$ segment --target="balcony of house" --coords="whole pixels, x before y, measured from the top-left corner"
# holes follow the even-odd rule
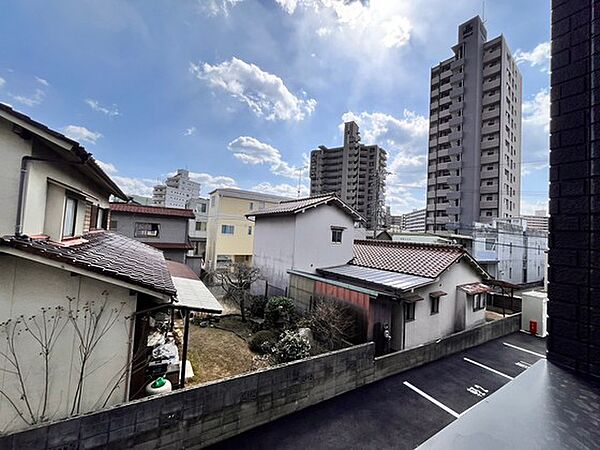
[[[499,146],[499,137],[495,137],[491,139],[484,139],[481,143],[481,147],[479,147],[483,150],[495,148]]]
[[[452,71],[453,70],[449,69],[444,71],[440,74],[440,80],[444,80],[452,75]]]
[[[447,184],[448,182],[449,175],[445,175],[443,176],[438,176],[437,179],[437,184]],[[434,184],[436,184],[435,182]]]
[[[492,185],[483,184],[480,188],[480,192],[481,194],[496,193],[498,190],[498,185],[499,184],[495,183]]]
[[[434,163],[428,166],[428,174],[434,173],[437,172],[438,168],[437,169],[437,164]]]
[[[435,223],[435,218],[433,217],[427,217],[426,220],[427,225],[434,225]]]
[[[453,87],[450,93],[450,97],[452,98],[460,96],[464,94],[464,87],[460,87],[456,86],[457,87]]]
[[[452,88],[452,86],[450,82],[449,81],[441,85],[440,89],[440,93],[442,93],[450,91]]]
[[[437,152],[437,155],[438,157],[442,157],[449,156],[449,149],[447,148],[443,149],[439,149]]]
[[[427,184],[428,186],[432,186],[437,184],[436,177],[434,176],[429,178],[428,177]]]
[[[495,163],[499,161],[499,154],[497,153],[492,154],[494,155],[483,154],[481,157],[481,165]]]
[[[446,189],[448,188],[444,189],[438,189],[436,192],[436,197],[440,197],[445,198],[450,191],[450,189]]]
[[[495,108],[495,109],[491,111],[487,108],[483,111],[482,116],[482,120],[487,120],[499,117],[500,113],[500,108]]]
[[[462,161],[451,161],[445,164],[448,165],[445,167],[449,170],[457,170],[462,168]]]
[[[438,114],[436,111],[435,113],[431,113],[429,119],[430,119],[430,123],[433,123],[437,121],[438,119]]]
[[[435,218],[435,223],[440,224],[447,224],[453,220],[448,216],[438,216],[436,217]]]
[[[436,147],[438,144],[438,139],[436,137],[429,139],[429,148]]]
[[[463,102],[457,100],[455,98],[449,108],[449,112],[453,112],[461,110],[463,107]]]
[[[428,160],[436,160],[438,158],[437,153],[438,152],[434,149],[430,149],[428,155]]]
[[[463,131],[461,130],[459,131],[454,131],[452,132],[448,135],[449,141],[456,141],[463,138]]]
[[[447,156],[453,156],[462,154],[463,151],[463,147],[461,146],[453,146],[448,149],[447,150]]]
[[[494,133],[498,133],[500,130],[500,126],[499,121],[495,121],[494,125],[489,125],[487,121],[485,121],[481,131],[482,135],[485,135]]]
[[[488,77],[495,74],[500,74],[501,70],[501,63],[500,65],[499,63],[492,66],[486,65],[484,68],[482,73],[483,77]]]
[[[450,78],[450,82],[452,83],[456,83],[460,81],[464,80],[464,73],[462,72],[458,73],[454,73]]]
[[[460,66],[464,65],[465,61],[464,58],[460,58],[451,62],[450,67],[450,68],[454,70],[459,68]]]
[[[491,81],[484,81],[483,86],[483,91],[487,91],[492,89],[499,88],[501,81],[499,76]]]
[[[496,59],[500,58],[502,54],[501,47],[501,46],[496,47],[498,48],[492,49],[487,49],[484,51],[483,60],[483,64],[488,63]]]
[[[457,200],[461,198],[461,192],[459,191],[449,191],[447,195],[448,200]]]
[[[440,98],[439,103],[440,106],[443,106],[451,103],[452,100],[450,96],[448,95],[444,97],[442,97]]]
[[[439,118],[440,120],[445,118],[451,115],[449,114],[451,113],[449,109],[439,110]]]
[[[437,170],[447,170],[448,168],[448,162],[437,163]]]
[[[430,106],[430,110],[434,110],[438,108],[439,106],[439,102],[437,100],[433,100],[435,101],[432,101]]]
[[[490,96],[491,90],[490,93],[485,93],[482,100],[482,104],[484,107],[492,104],[500,102],[501,97],[499,92],[498,90],[496,94]]]
[[[439,89],[437,88],[435,88],[431,90],[431,98],[434,98],[438,96],[439,94]]]
[[[450,126],[449,122],[445,122],[438,125],[438,131],[444,131],[449,129],[450,127]]]
[[[460,214],[461,210],[461,208],[460,206],[452,205],[453,206],[448,206],[448,208],[446,210],[448,215],[455,215]]]
[[[448,124],[451,126],[462,125],[464,121],[464,117],[462,115],[460,116],[456,116],[449,120]]]
[[[439,82],[440,81],[439,74],[435,74],[437,75],[432,75],[431,80],[431,85],[437,85]]]
[[[499,172],[497,167],[496,167],[491,170],[487,170],[487,168],[482,168],[480,178],[483,179],[498,178],[498,176]]]
[[[460,184],[462,178],[458,175],[450,175],[447,180],[447,184],[451,185],[455,185]]]
[[[498,209],[498,201],[496,200],[480,200],[480,209]]]
[[[429,199],[432,198],[436,198],[437,195],[435,190],[428,190],[427,194],[427,198]]]
[[[442,136],[438,137],[438,144],[444,144],[449,142],[449,135],[444,135],[446,136]]]
[[[446,211],[449,206],[449,204],[450,203],[446,202],[435,203],[435,210],[438,211]]]

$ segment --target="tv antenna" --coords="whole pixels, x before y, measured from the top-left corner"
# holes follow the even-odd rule
[[[485,15],[485,1],[482,1],[482,21],[485,25],[486,22]]]

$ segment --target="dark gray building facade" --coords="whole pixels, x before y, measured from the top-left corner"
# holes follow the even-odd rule
[[[354,121],[344,123],[344,143],[343,147],[329,148],[322,146],[311,152],[310,171],[310,196],[331,193],[335,194],[364,217],[368,229],[373,229],[385,226],[385,186],[387,155],[385,150],[376,145],[365,145],[360,143],[359,127]]]
[[[495,218],[508,218],[520,215],[521,122],[522,77],[503,36],[487,41],[487,31],[480,17],[476,16],[458,27],[458,43],[452,47],[454,55],[432,68],[427,189],[427,231],[441,231],[468,232],[474,222],[490,222]]]
[[[548,309],[549,321],[548,360],[595,377],[600,377],[600,0],[552,0],[552,15],[550,178],[549,265]]]

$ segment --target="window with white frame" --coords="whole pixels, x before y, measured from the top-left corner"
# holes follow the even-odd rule
[[[221,229],[221,233],[223,234],[232,235],[234,234],[235,229],[234,225],[222,225]]]
[[[486,306],[487,295],[486,293],[482,293],[480,294],[474,294],[473,297],[473,311],[478,311],[484,309]]]
[[[334,243],[342,243],[342,237],[344,229],[339,227],[331,227],[331,242]]]
[[[67,196],[65,203],[65,207],[63,223],[63,230],[62,234],[63,238],[66,237],[73,237],[75,234],[76,221],[77,213],[77,199]]]
[[[157,223],[153,223],[139,222],[135,224],[134,237],[139,238],[159,237],[160,231],[160,225]]]

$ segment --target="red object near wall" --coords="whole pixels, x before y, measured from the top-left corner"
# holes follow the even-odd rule
[[[537,335],[537,321],[531,320],[530,319],[529,326],[529,330],[532,335]]]

